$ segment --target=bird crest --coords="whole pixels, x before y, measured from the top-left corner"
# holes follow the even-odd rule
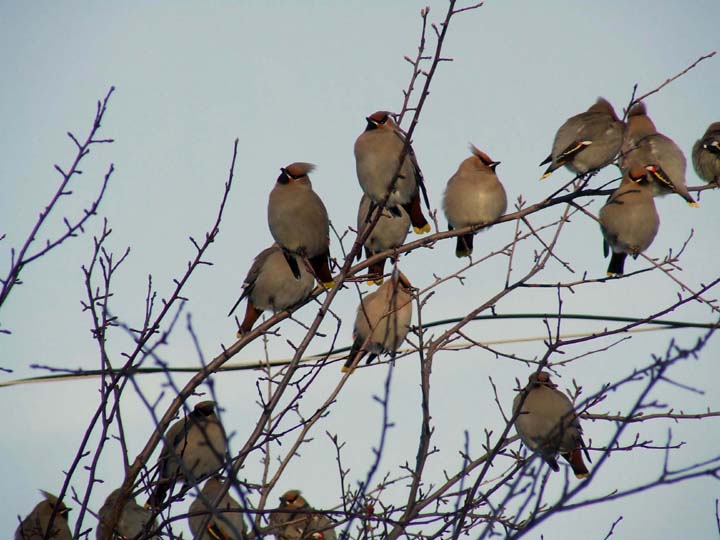
[[[479,149],[471,143],[470,143],[469,147],[473,155],[479,158],[482,163],[490,168],[494,169],[499,163],[494,161],[485,153]]]
[[[315,165],[311,163],[301,162],[294,162],[282,169],[287,175],[293,179],[298,179],[308,175],[308,174],[315,169]]]

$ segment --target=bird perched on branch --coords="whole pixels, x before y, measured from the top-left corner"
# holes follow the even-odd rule
[[[120,540],[136,538],[148,528],[151,530],[156,528],[156,523],[152,520],[153,514],[152,510],[143,507],[137,504],[134,498],[130,497],[126,500],[120,512],[112,535],[108,529],[114,517],[115,508],[122,489],[115,489],[107,498],[97,514],[99,519],[96,531],[96,540]],[[153,535],[149,537],[143,536],[152,540],[160,540],[159,536]]]
[[[211,477],[206,482],[200,494],[190,506],[188,520],[193,537],[199,540],[243,540],[246,536],[247,527],[243,518],[242,506],[226,492],[215,507],[210,506],[217,498],[222,487],[222,480],[217,477]],[[199,534],[202,526],[206,520],[208,513],[212,514],[203,533]]]
[[[365,256],[369,258],[377,253],[403,245],[408,234],[410,225],[410,218],[403,206],[396,206],[398,216],[386,209],[381,209],[381,215],[376,224],[364,242]],[[359,233],[364,224],[368,223],[372,204],[367,195],[363,195],[360,202],[357,219],[357,229]],[[386,259],[385,258],[369,266],[370,281],[378,285],[382,284]],[[360,260],[360,252],[356,258]]]
[[[45,491],[40,490],[45,499],[36,505],[29,515],[23,519],[15,532],[14,540],[71,540],[72,537],[68,523],[68,516],[70,509],[61,501],[55,496]],[[51,526],[50,521],[54,513],[54,518]]]
[[[648,115],[644,103],[640,102],[632,106],[628,113],[627,129],[623,143],[620,161],[621,171],[637,170],[641,168],[645,170],[647,179],[651,184],[655,195],[665,195],[669,193],[676,193],[686,200],[690,206],[698,206],[687,190],[685,177],[686,171],[686,160],[683,153],[673,140],[658,131]]]
[[[279,245],[275,244],[259,253],[254,260],[242,285],[243,290],[241,295],[230,311],[230,316],[242,300],[247,297],[247,304],[244,318],[238,333],[238,338],[250,331],[254,323],[265,310],[270,310],[275,313],[288,309],[306,299],[314,289],[315,280],[306,268],[304,261],[297,261],[296,255],[289,253],[284,253]],[[286,258],[292,258],[296,263],[299,277],[295,277]]]
[[[652,186],[647,180],[644,169],[640,168],[625,173],[618,189],[610,195],[606,203],[601,209],[599,215],[600,226],[604,239],[603,245],[604,255],[607,257],[611,248],[612,253],[607,272],[609,276],[622,275],[624,271],[624,263],[628,254],[635,258],[651,245],[659,229],[659,217],[655,206]]]
[[[569,463],[576,477],[583,478],[589,476],[589,472],[583,460],[582,451],[590,459],[582,437],[582,430],[572,403],[566,395],[557,389],[557,385],[553,384],[548,373],[543,371],[530,374],[526,387],[514,398],[513,413],[518,414],[515,423],[516,430],[522,441],[529,449],[538,454],[555,472],[560,471],[556,458],[558,453]]]
[[[215,403],[211,401],[204,401],[196,404],[192,412],[170,426],[165,435],[164,446],[158,459],[159,480],[146,505],[156,509],[161,507],[167,492],[178,479],[182,479],[184,484],[196,484],[206,477],[216,472],[224,465],[227,442],[224,431],[215,411]]]
[[[493,161],[489,156],[471,144],[470,148],[473,155],[463,161],[456,172],[448,181],[443,200],[443,206],[450,230],[472,226],[483,226],[495,221],[507,210],[507,198],[503,185],[499,180],[495,170],[500,162]],[[463,257],[472,255],[474,233],[469,233],[457,237],[456,246],[456,257]]]
[[[565,166],[574,173],[583,174],[603,167],[611,163],[615,158],[620,150],[623,138],[624,124],[616,115],[612,106],[606,99],[599,97],[595,103],[587,110],[570,118],[560,127],[555,136],[551,153],[540,165],[550,164],[541,179],[545,179],[560,167]]]
[[[282,168],[276,183],[269,196],[268,211],[268,223],[272,236],[288,255],[287,261],[295,277],[301,278],[298,261],[289,254],[294,254],[302,258],[307,257],[317,279],[327,287],[334,286],[329,264],[329,220],[326,208],[319,196],[314,192],[308,174],[316,167],[310,163],[296,162]]]
[[[694,143],[692,154],[692,159],[694,168],[698,176],[704,181],[708,183],[716,183],[720,184],[720,122],[713,122],[707,129],[703,137]]]
[[[336,540],[336,534],[334,530],[334,522],[321,512],[315,511],[301,495],[300,490],[289,490],[280,497],[280,506],[270,514],[268,528],[277,540]]]
[[[386,207],[396,215],[400,215],[397,205],[404,207],[410,217],[414,232],[418,234],[430,232],[430,226],[422,212],[420,197],[420,191],[429,210],[429,204],[423,176],[412,148],[406,141],[406,135],[395,122],[388,111],[378,111],[367,117],[367,128],[357,139],[354,146],[357,176],[361,187],[374,204],[382,204],[387,197]],[[399,159],[405,150],[402,166]]]
[[[369,353],[367,364],[381,353],[394,353],[404,340],[408,332],[412,317],[412,306],[411,285],[406,276],[396,269],[389,280],[384,283],[376,290],[368,294],[362,299],[357,311],[354,328],[353,343],[351,350],[342,369],[343,372],[352,372],[364,356]]]

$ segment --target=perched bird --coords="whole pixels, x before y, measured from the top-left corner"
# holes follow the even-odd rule
[[[99,520],[96,530],[96,540],[120,540],[137,538],[147,527],[150,531],[156,527],[156,522],[152,519],[153,515],[152,510],[144,508],[136,503],[135,499],[131,497],[126,500],[116,522],[113,535],[108,529],[114,518],[113,514],[122,489],[115,489],[107,498],[98,513]],[[142,537],[159,540],[159,536],[153,535],[149,537]]]
[[[457,229],[473,225],[480,226],[493,222],[503,215],[507,208],[507,197],[503,186],[499,180],[495,171],[500,162],[493,161],[489,156],[474,146],[469,145],[473,155],[465,159],[460,165],[457,171],[448,181],[443,200],[443,208],[448,221],[450,230]],[[473,250],[473,233],[457,236],[456,251],[456,257],[462,257],[469,256]]]
[[[693,208],[698,206],[687,190],[685,177],[686,169],[686,159],[679,147],[668,137],[658,132],[654,124],[647,114],[645,104],[641,102],[632,106],[629,110],[627,128],[621,151],[620,166],[623,172],[645,168],[647,180],[652,184],[654,195],[664,195],[670,193],[676,193],[686,200]]]
[[[600,96],[595,103],[588,110],[570,118],[560,127],[555,136],[551,153],[540,165],[550,164],[541,179],[547,178],[558,168],[565,166],[574,173],[581,174],[604,167],[612,162],[620,150],[623,138],[624,124],[616,115],[612,105]]]
[[[334,530],[334,522],[322,513],[315,511],[301,495],[299,490],[289,490],[280,497],[280,506],[270,514],[268,530],[274,535],[276,540],[299,540],[303,539],[322,540],[336,540],[336,534]]]
[[[38,503],[31,512],[21,523],[18,527],[15,532],[14,540],[42,540],[46,538],[52,540],[71,540],[72,536],[68,523],[68,515],[70,511],[63,502],[59,501],[57,497],[45,491],[41,491],[45,498],[42,502]],[[54,516],[51,527],[48,528],[53,512]]]
[[[606,203],[601,209],[599,215],[600,226],[604,239],[603,247],[606,258],[611,247],[612,255],[607,271],[608,276],[623,275],[625,259],[629,253],[634,259],[651,245],[659,229],[659,218],[654,202],[652,185],[647,181],[643,168],[625,173],[618,189],[611,194]]]
[[[352,372],[362,358],[369,352],[368,364],[381,353],[394,353],[404,340],[408,332],[413,312],[412,306],[411,285],[405,275],[396,270],[390,279],[384,283],[376,290],[366,295],[362,300],[358,308],[354,327],[352,348],[342,369],[343,372]]]
[[[692,159],[694,168],[698,176],[704,181],[708,183],[720,183],[720,122],[713,122],[707,129],[703,137],[694,144],[692,154]]]
[[[195,483],[216,472],[223,466],[225,454],[227,450],[227,440],[222,426],[215,412],[215,403],[211,401],[204,401],[196,404],[192,412],[170,426],[165,435],[164,447],[158,459],[159,481],[147,503],[150,508],[160,508],[167,492],[178,479],[182,479],[184,484]]]
[[[367,128],[357,139],[354,146],[357,174],[360,185],[366,195],[376,204],[380,204],[387,198],[385,206],[396,215],[400,215],[397,206],[403,206],[410,217],[415,233],[420,234],[430,232],[430,226],[422,212],[419,193],[421,190],[428,209],[429,203],[424,183],[424,179],[413,150],[409,145],[397,178],[395,178],[400,161],[400,157],[406,144],[406,136],[387,111],[378,111],[367,117]],[[392,184],[392,191],[388,195]]]
[[[201,540],[244,540],[247,529],[240,504],[226,492],[216,507],[210,507],[209,504],[213,503],[220,493],[222,482],[218,477],[211,477],[206,482],[201,492],[201,496],[197,497],[189,507],[189,526],[194,538]],[[199,535],[202,526],[206,519],[208,513],[213,514],[208,523],[206,532]]]
[[[409,231],[410,223],[410,217],[402,206],[397,206],[397,215],[384,208],[380,217],[364,243],[365,254],[368,259],[377,253],[403,245]],[[367,223],[372,204],[367,195],[363,195],[360,202],[357,219],[357,230],[360,231],[363,225]],[[378,285],[382,284],[386,258],[369,266],[369,273],[373,282]],[[358,252],[358,261],[361,256]]]
[[[308,271],[303,261],[297,262],[295,254],[285,253],[279,245],[275,244],[256,256],[244,281],[242,294],[230,311],[230,316],[242,300],[247,297],[247,305],[245,315],[238,332],[238,338],[250,331],[253,325],[263,311],[270,310],[276,313],[288,309],[306,299],[314,289],[315,279]],[[288,263],[288,257],[296,260],[299,277],[295,277]]]
[[[520,411],[515,421],[515,428],[522,441],[529,449],[538,454],[555,472],[560,471],[556,458],[558,453],[569,462],[576,477],[584,478],[590,475],[584,462],[581,450],[585,452],[586,457],[590,460],[582,438],[582,431],[572,403],[566,395],[557,389],[557,385],[553,384],[548,373],[543,371],[530,374],[527,386],[514,398],[513,409],[514,414]],[[524,402],[520,405],[524,395]]]
[[[276,183],[269,196],[268,211],[268,223],[272,236],[288,255],[287,261],[295,277],[299,279],[301,276],[297,260],[289,255],[296,254],[302,258],[307,257],[317,279],[327,287],[334,285],[329,265],[329,220],[326,208],[319,196],[314,192],[308,175],[314,168],[314,164],[295,162],[282,169]]]

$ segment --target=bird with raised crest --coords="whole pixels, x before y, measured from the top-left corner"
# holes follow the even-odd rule
[[[304,498],[299,490],[289,490],[280,497],[280,506],[270,514],[268,530],[272,533],[277,540],[336,540],[336,534],[334,530],[334,522],[324,514],[312,508]]]
[[[37,504],[30,513],[22,521],[15,532],[14,540],[71,540],[72,537],[68,522],[69,508],[53,494],[40,490],[45,499]]]
[[[296,255],[300,258],[307,258],[318,281],[331,288],[334,284],[330,269],[329,236],[329,220],[326,208],[320,197],[313,191],[312,184],[308,175],[315,167],[312,163],[296,162],[283,168],[269,196],[268,209],[268,223],[271,234],[287,255],[287,261],[296,279],[301,277],[298,259],[289,255]]]
[[[496,173],[496,168],[500,163],[492,160],[487,154],[470,144],[472,155],[462,162],[455,173],[448,181],[443,200],[443,207],[450,230],[473,226],[483,226],[493,222],[503,215],[507,208],[507,198],[505,190]],[[467,233],[457,237],[456,244],[456,257],[465,257],[472,254],[474,233]]]
[[[406,136],[393,119],[389,111],[377,111],[366,118],[367,123],[365,131],[357,138],[354,147],[357,175],[361,188],[374,204],[381,204],[386,200],[385,207],[396,215],[400,214],[397,206],[402,206],[408,213],[415,233],[420,234],[428,232],[432,229],[422,211],[420,197],[421,192],[429,210],[429,204],[423,176],[412,148],[407,142]],[[405,153],[401,168],[399,158]]]

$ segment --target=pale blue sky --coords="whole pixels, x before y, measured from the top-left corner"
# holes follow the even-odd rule
[[[359,192],[351,148],[369,113],[379,109],[398,110],[411,69],[402,56],[415,54],[422,2],[115,2],[0,2],[0,120],[0,192],[1,269],[4,275],[10,246],[18,246],[56,187],[53,163],[68,165],[74,148],[64,132],[87,133],[97,100],[116,85],[101,133],[117,142],[93,149],[73,187],[77,195],[65,202],[39,240],[60,230],[62,215],[75,215],[94,194],[110,162],[117,167],[101,209],[113,228],[110,247],[119,253],[129,244],[133,250],[115,281],[114,313],[133,326],[141,321],[147,274],[164,296],[194,251],[187,236],[200,237],[212,223],[230,162],[233,139],[240,138],[236,180],[221,233],[208,255],[216,266],[198,270],[185,293],[204,352],[212,357],[234,340],[234,321],[225,317],[253,257],[271,241],[266,225],[266,200],[280,167],[297,160],[317,163],[312,180],[339,231],[354,223]],[[434,209],[439,207],[444,186],[472,142],[496,160],[512,205],[519,195],[536,202],[570,176],[563,170],[541,184],[539,162],[548,154],[556,128],[569,116],[584,110],[601,94],[621,112],[636,82],[646,92],[718,46],[719,2],[490,0],[482,9],[455,18],[444,51],[456,61],[441,65],[413,141]],[[14,370],[1,381],[39,374],[30,363],[96,369],[99,358],[79,303],[84,296],[80,265],[88,262],[98,219],[87,233],[30,267],[2,310],[1,323],[14,334],[0,337],[0,365]],[[97,400],[96,380],[0,388],[0,407],[8,412],[0,448],[5,461],[4,492],[13,494],[0,508],[0,530],[15,530],[15,515],[27,513],[39,499],[37,489],[57,491]],[[501,419],[489,392],[488,375],[493,377],[509,407],[515,378],[526,379],[528,368],[476,353],[438,354],[433,374],[435,444],[443,450],[428,465],[431,478],[457,466],[464,429],[474,434],[472,451],[479,454],[483,428],[498,429]],[[550,520],[529,537],[563,538],[580,529],[588,538],[602,538],[619,514],[618,538],[708,538],[714,530],[715,483],[697,481]],[[378,408],[370,397],[379,390],[387,368],[359,371],[276,491],[300,486],[314,505],[329,508],[339,500],[333,453],[323,431],[337,432],[355,452],[347,456],[355,480],[364,477],[377,434]],[[657,127],[675,140],[687,154],[710,122],[719,120],[720,58],[715,56],[646,101]],[[649,254],[658,257],[678,248],[694,228],[694,237],[683,259],[683,278],[693,288],[716,277],[720,264],[717,242],[719,192],[704,192],[698,211],[669,196],[657,202],[663,224]],[[665,276],[654,274],[617,283],[594,285],[564,296],[564,311],[643,316],[671,302],[678,290]],[[641,334],[608,353],[574,363],[563,372],[563,388],[575,377],[590,393],[666,350],[670,333]],[[419,421],[417,360],[397,362],[392,416],[396,423],[383,467],[390,470],[413,457]],[[464,289],[449,283],[433,297],[424,316],[427,321],[460,314],[485,301],[505,280],[501,261],[474,268]],[[560,244],[561,254],[575,263],[576,277],[551,264],[543,277],[546,282],[604,275],[606,265],[596,224],[578,216]],[[719,377],[717,339],[697,359],[677,369],[675,376],[708,392],[703,396],[661,387],[658,399],[684,410],[720,409],[720,400],[712,385]],[[233,447],[240,447],[257,414],[254,372],[215,377],[228,428],[237,432]],[[662,453],[615,454],[587,492],[597,495],[656,475]],[[449,242],[403,259],[405,272],[418,287],[461,266]],[[718,421],[672,426],[675,437],[689,443],[672,457],[679,466],[717,454]],[[478,341],[544,334],[540,322],[474,324],[469,331]],[[153,428],[137,397],[129,393],[125,411],[130,449],[137,453]],[[508,313],[556,309],[555,292],[524,291],[503,301],[497,310]],[[99,464],[103,484],[93,499],[95,509],[122,478],[117,446]],[[162,356],[174,365],[197,365],[197,358],[183,324]],[[335,311],[344,319],[339,341],[348,344],[357,297],[350,289],[339,295]],[[297,341],[303,329],[289,320],[269,345],[273,357],[288,356],[287,338]],[[477,237],[478,249],[508,242],[515,225],[507,223]],[[338,374],[330,367],[306,402],[308,411],[333,387]],[[688,305],[671,318],[709,322],[712,316],[702,306]],[[664,440],[668,424],[638,426],[642,436]],[[609,426],[587,423],[586,432],[599,444],[609,435]],[[535,342],[513,349],[529,356],[542,355],[542,343]],[[147,377],[141,385],[154,398],[160,389],[159,377]],[[263,352],[259,342],[243,351],[236,360],[252,360]],[[119,331],[110,344],[116,356],[129,346]],[[691,346],[698,332],[674,333],[681,346]],[[445,1],[431,2],[431,19],[444,16]],[[620,394],[597,412],[628,406]],[[257,481],[259,463],[253,461],[243,474]],[[598,327],[568,322],[569,333]],[[308,322],[316,311],[309,305],[297,317]],[[328,339],[315,342],[312,351],[326,350]],[[700,183],[689,166],[688,185]]]

